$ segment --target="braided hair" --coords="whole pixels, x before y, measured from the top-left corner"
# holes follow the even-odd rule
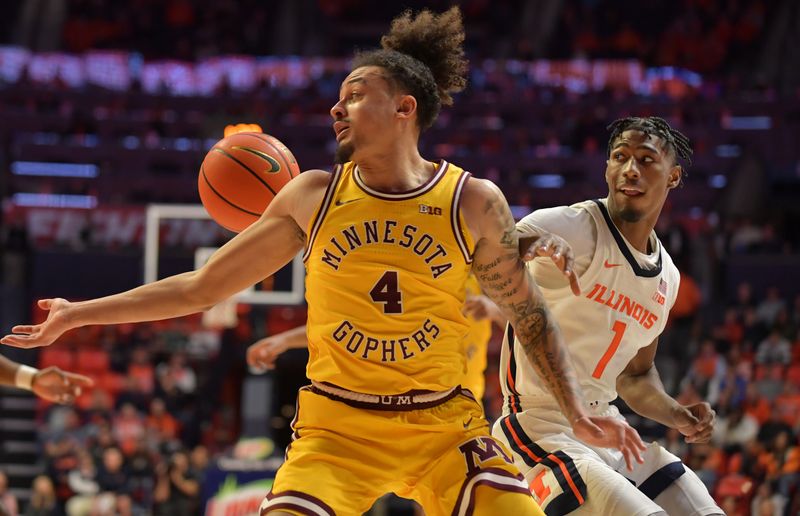
[[[658,117],[629,117],[616,120],[606,127],[611,133],[608,143],[607,150],[607,156],[610,157],[613,144],[622,133],[628,130],[635,130],[640,131],[647,136],[653,135],[661,138],[665,145],[667,151],[673,152],[680,158],[684,160],[691,166],[691,156],[693,152],[690,140],[682,133],[670,127],[665,119]]]

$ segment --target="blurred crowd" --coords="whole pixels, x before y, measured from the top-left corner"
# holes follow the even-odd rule
[[[653,65],[683,66],[701,72],[729,71],[758,48],[754,45],[766,30],[767,10],[778,3],[770,0],[742,0],[724,3],[702,0],[685,0],[674,2],[648,2],[604,0],[585,0],[569,2],[465,0],[461,2],[468,30],[468,48],[474,56],[537,58],[545,55],[550,58],[601,57],[636,58]],[[174,0],[164,2],[141,0],[122,3],[108,0],[76,0],[70,2],[63,30],[64,49],[79,52],[89,48],[135,49],[150,57],[192,60],[220,54],[252,54],[347,55],[356,44],[361,47],[375,45],[386,24],[398,12],[395,4],[377,4],[363,0],[313,0],[265,3],[252,0],[229,2]],[[447,9],[451,1],[405,1],[404,6],[415,8]],[[293,24],[303,24],[305,39],[289,37]]]
[[[664,354],[689,365],[688,370],[680,375],[678,399],[685,403],[707,400],[716,409],[718,420],[711,444],[687,446],[676,432],[670,430],[663,438],[662,443],[695,470],[729,515],[768,515],[797,514],[800,509],[800,381],[800,295],[787,296],[776,286],[770,287],[760,296],[755,295],[749,283],[743,282],[737,288],[735,297],[727,302],[722,316],[712,320],[710,325],[699,324],[689,340],[677,342],[666,337],[672,348],[661,349]],[[691,362],[684,359],[687,346],[690,350]]]

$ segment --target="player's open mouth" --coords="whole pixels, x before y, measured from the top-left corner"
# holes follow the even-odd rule
[[[349,129],[350,128],[345,128],[341,130],[336,134],[336,140],[340,142],[343,136]]]
[[[627,196],[632,197],[640,196],[644,194],[645,193],[640,190],[635,188],[627,187],[623,187],[619,189],[620,192]]]
[[[339,140],[340,136],[349,128],[349,124],[343,121],[336,121],[333,125],[333,129],[336,135],[336,139]]]

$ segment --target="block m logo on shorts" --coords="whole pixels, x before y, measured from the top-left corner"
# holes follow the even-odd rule
[[[469,475],[478,470],[482,469],[482,464],[496,457],[501,457],[507,464],[513,464],[513,459],[508,455],[499,442],[488,436],[482,436],[471,440],[459,446],[459,449],[464,457]]]

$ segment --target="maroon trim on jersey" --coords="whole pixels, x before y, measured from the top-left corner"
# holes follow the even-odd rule
[[[288,455],[294,441],[300,438],[299,431],[295,428],[297,422],[299,418],[300,407],[299,400],[300,396],[298,391],[298,395],[296,399],[296,410],[293,419],[290,424],[290,428],[293,430],[290,441],[286,448],[284,456],[284,461],[288,461]],[[309,386],[304,386],[299,389],[299,391],[310,391]]]
[[[475,504],[475,492],[478,486],[483,485],[487,485],[501,491],[520,493],[530,495],[530,492],[526,485],[525,479],[522,474],[515,475],[508,471],[498,468],[487,468],[483,469],[479,469],[467,476],[463,483],[458,497],[452,512],[452,516],[470,516],[474,514]],[[523,485],[510,485],[499,482],[490,478],[481,479],[472,484],[470,491],[467,493],[467,487],[474,477],[486,473],[498,476],[518,480]],[[465,500],[469,500],[466,509],[462,511],[460,508]]]
[[[296,497],[304,500],[317,507],[322,513],[332,516],[336,516],[334,510],[320,499],[302,492],[293,490],[274,493],[271,490],[265,497],[270,503],[269,507],[262,508],[259,515],[264,516],[270,511],[281,509],[290,509],[304,515],[313,516],[319,516],[319,512],[312,511],[305,507],[289,500],[285,501],[281,501],[282,498]],[[278,503],[271,504],[274,499]]]
[[[460,174],[454,193],[451,206],[451,227],[462,254],[467,264],[472,264],[472,253],[467,246],[466,239],[459,215],[460,211],[460,200],[463,187],[471,174],[465,171]]]
[[[446,174],[449,169],[449,163],[442,159],[436,173],[423,184],[409,191],[397,193],[391,193],[381,192],[371,188],[362,180],[357,166],[354,166],[353,175],[354,180],[357,186],[369,196],[388,201],[399,201],[406,200],[418,197],[428,192],[436,186]]]
[[[436,394],[438,391],[418,390],[411,390],[401,394],[393,395],[379,395],[358,393],[324,382],[309,386],[310,391],[335,401],[341,402],[353,407],[371,410],[394,411],[407,411],[431,408],[442,404],[459,395],[462,391],[460,385],[448,391],[441,392],[442,396],[430,401],[413,401],[415,396]],[[364,396],[377,398],[377,401],[356,400],[338,395],[333,392],[325,390],[325,386],[329,386],[339,390],[350,392],[356,396]]]
[[[337,165],[332,174],[322,202],[319,210],[312,226],[312,230],[308,238],[306,250],[303,256],[303,262],[307,261],[317,234],[327,213],[335,191],[342,173],[343,166]]]

